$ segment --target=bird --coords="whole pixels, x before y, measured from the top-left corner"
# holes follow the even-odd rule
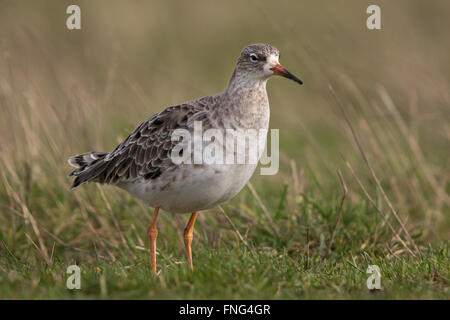
[[[193,272],[192,251],[191,247],[195,222],[200,211],[213,208],[235,197],[245,186],[255,171],[257,164],[252,162],[236,163],[198,163],[190,161],[195,139],[178,140],[173,138],[175,132],[186,132],[192,135],[196,124],[201,123],[202,132],[212,129],[219,133],[227,133],[231,130],[259,130],[263,132],[262,143],[266,142],[269,125],[270,111],[266,87],[267,80],[274,75],[282,76],[303,85],[303,81],[279,64],[280,51],[269,44],[258,43],[245,46],[241,51],[227,88],[221,93],[167,107],[141,124],[122,142],[111,152],[87,152],[69,158],[68,162],[74,168],[68,177],[75,177],[70,189],[74,189],[85,183],[92,182],[117,186],[143,202],[147,206],[154,210],[147,232],[150,252],[150,263],[153,274],[157,276],[156,247],[158,232],[156,221],[160,209],[173,214],[182,213],[191,213],[183,235],[188,267]],[[221,146],[235,156],[238,149],[222,141]],[[180,149],[180,144],[185,147],[177,154],[187,161],[174,161],[174,149]],[[202,139],[200,146],[206,144]],[[257,153],[258,161],[261,154]]]

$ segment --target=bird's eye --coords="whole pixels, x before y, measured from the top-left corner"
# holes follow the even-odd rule
[[[254,62],[258,61],[258,56],[256,54],[252,53],[251,55],[250,53],[250,59],[253,63]]]

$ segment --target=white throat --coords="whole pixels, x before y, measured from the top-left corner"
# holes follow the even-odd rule
[[[264,74],[267,78],[273,75],[273,71],[271,69],[279,64],[279,56],[277,55],[270,55],[267,59],[265,64],[264,65]]]

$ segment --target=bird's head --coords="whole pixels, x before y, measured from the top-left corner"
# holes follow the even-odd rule
[[[279,60],[280,53],[278,49],[268,44],[253,44],[244,47],[238,60],[236,68],[236,72],[243,76],[247,76],[253,79],[262,81],[266,80],[273,75],[278,75],[292,80],[300,84],[304,83],[297,77],[280,65]]]

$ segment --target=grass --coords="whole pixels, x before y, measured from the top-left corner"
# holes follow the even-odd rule
[[[441,31],[450,28],[448,3],[436,1],[423,6],[422,1],[394,2],[381,1],[384,30],[371,32],[364,27],[365,7],[360,1],[347,1],[345,7],[332,1],[325,6],[287,2],[280,4],[256,2],[252,6],[233,3],[185,5],[178,3],[153,2],[125,4],[121,2],[80,1],[83,16],[82,31],[65,30],[63,1],[5,2],[0,15],[0,231],[0,299],[142,298],[147,299],[264,299],[360,298],[365,299],[449,299],[450,161],[450,96],[448,53],[450,41]],[[166,106],[219,91],[225,86],[239,51],[245,44],[262,41],[275,45],[282,51],[282,63],[306,82],[301,89],[282,79],[271,80],[267,88],[272,109],[271,128],[280,128],[280,172],[274,176],[255,176],[238,196],[220,207],[201,213],[196,224],[193,246],[195,273],[187,272],[181,234],[189,216],[163,212],[158,219],[158,277],[153,279],[149,266],[146,231],[152,213],[124,192],[109,186],[87,185],[69,192],[67,157],[90,150],[109,151],[143,120]],[[66,268],[75,263],[82,269],[82,290],[66,289]],[[368,265],[378,265],[381,271],[381,291],[369,291],[366,285]]]
[[[425,253],[424,258],[419,261],[407,258],[387,259],[383,257],[372,257],[366,253],[367,262],[362,259],[363,254],[358,254],[354,261],[349,255],[337,258],[318,266],[318,258],[312,259],[310,268],[305,268],[306,259],[302,257],[292,257],[286,251],[276,252],[263,252],[254,257],[242,248],[208,250],[200,247],[195,255],[197,263],[195,274],[188,272],[185,264],[175,264],[179,258],[172,255],[163,254],[159,257],[164,267],[164,272],[156,281],[152,279],[147,257],[142,255],[135,261],[122,261],[112,264],[103,263],[81,264],[82,276],[81,290],[69,290],[65,288],[65,274],[66,264],[57,262],[53,267],[22,265],[18,267],[16,261],[10,261],[16,271],[2,274],[2,294],[2,298],[41,299],[224,299],[308,299],[448,299],[448,293],[445,289],[448,284],[448,248],[438,248]],[[369,291],[365,285],[367,276],[364,272],[368,262],[379,265],[382,271],[381,290]],[[201,261],[208,261],[207,265],[201,265]]]
[[[159,223],[160,235],[158,242],[158,277],[154,280],[149,266],[148,251],[144,248],[146,211],[131,199],[124,203],[112,203],[101,206],[104,201],[95,187],[89,186],[94,192],[95,215],[81,218],[74,212],[73,222],[78,228],[69,227],[70,233],[61,232],[62,240],[53,235],[48,239],[50,266],[39,254],[39,245],[30,240],[33,232],[25,226],[18,236],[16,248],[7,247],[8,237],[2,232],[2,257],[0,267],[1,298],[79,299],[83,298],[162,299],[270,299],[349,298],[370,299],[374,298],[447,299],[449,280],[449,244],[426,246],[419,243],[421,254],[414,258],[394,239],[389,229],[367,202],[344,206],[340,223],[337,227],[329,255],[326,256],[329,241],[341,202],[339,195],[321,203],[303,194],[295,206],[295,216],[287,206],[286,192],[280,192],[278,202],[269,202],[267,210],[271,211],[280,236],[275,236],[261,208],[248,188],[224,210],[232,220],[234,227],[229,224],[224,214],[217,210],[201,214],[196,229],[194,244],[194,274],[188,271],[182,247],[181,234],[185,216],[161,215]],[[82,290],[66,289],[66,267],[77,263],[82,269]],[[381,270],[381,290],[374,292],[367,289],[367,266],[376,264]],[[95,225],[96,234],[107,229],[108,236],[87,236],[92,231],[83,229],[84,219]],[[414,230],[411,235],[416,239],[420,238],[422,230]],[[117,223],[112,219],[108,208],[113,208]],[[246,239],[247,247],[237,234],[236,229]],[[134,222],[129,216],[134,211],[137,216]],[[43,237],[47,238],[47,230],[42,226]],[[36,187],[34,191],[37,195],[43,192]],[[240,204],[241,210],[234,208]],[[65,238],[73,244],[65,243]]]
[[[339,201],[331,200],[324,205],[306,197],[297,206],[298,216],[289,217],[287,210],[280,210],[275,220],[282,236],[276,238],[268,227],[253,221],[254,226],[245,228],[250,223],[245,219],[264,220],[264,214],[257,204],[249,208],[256,216],[252,217],[230,210],[228,214],[247,239],[250,251],[241,241],[231,226],[227,224],[219,212],[205,213],[197,227],[194,249],[195,273],[191,274],[188,270],[181,247],[180,230],[170,223],[171,215],[161,216],[158,263],[160,275],[154,280],[149,265],[148,252],[135,244],[144,239],[138,239],[143,233],[134,233],[130,227],[123,235],[127,245],[115,244],[105,237],[103,250],[93,243],[86,248],[89,252],[78,253],[58,244],[52,250],[52,266],[48,265],[41,259],[33,263],[15,255],[2,241],[6,255],[2,258],[0,278],[2,289],[1,298],[88,298],[211,299],[230,298],[235,299],[370,298],[435,298],[448,299],[449,269],[449,245],[423,247],[420,257],[414,258],[405,254],[400,245],[391,246],[391,236],[387,226],[381,226],[374,210],[365,205],[346,207],[329,256],[324,260],[330,230],[327,226],[333,225]],[[67,265],[79,263],[82,270],[82,289],[70,291],[65,286]],[[374,264],[380,266],[382,290],[373,293],[366,288],[367,267]],[[102,256],[98,252],[107,252],[114,261]],[[126,226],[125,220],[119,219],[119,225]],[[251,197],[250,191],[239,197]],[[105,211],[102,218],[107,219],[109,214]]]

